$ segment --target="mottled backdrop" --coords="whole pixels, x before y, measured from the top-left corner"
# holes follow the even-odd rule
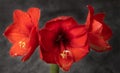
[[[9,56],[9,52],[8,54],[11,45],[8,41],[2,34],[6,27],[13,21],[12,18],[12,14],[15,9],[19,9],[26,10],[30,7],[37,7],[41,8],[41,14],[40,27],[42,27],[45,23],[48,19],[49,20],[54,17],[62,15],[68,15],[72,16],[81,23],[84,23],[87,15],[88,9],[87,11],[86,5],[90,4],[95,7],[95,12],[105,12],[106,14],[105,22],[110,26],[113,32],[113,36],[111,40],[110,39],[110,44],[111,44],[113,49],[111,51],[102,53],[97,53],[93,51],[90,52],[85,58],[78,62],[74,64],[68,73],[120,73],[120,0],[0,0],[0,73],[49,73],[49,65],[39,59],[39,57],[38,48],[32,56],[27,62],[23,63],[20,60],[20,58],[13,58]]]

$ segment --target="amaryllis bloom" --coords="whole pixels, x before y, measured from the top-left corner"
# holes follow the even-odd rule
[[[78,61],[84,57],[89,51],[88,48],[89,48],[88,46],[87,35],[88,37],[86,29],[87,28],[83,25],[78,25],[78,24],[72,17],[66,16],[61,16],[56,18],[55,18],[47,22],[44,28],[39,31],[40,37],[40,42],[41,52],[40,50],[41,54],[41,58],[48,63],[57,64],[65,71],[68,71],[71,66],[73,63],[74,62]]]
[[[15,57],[16,56],[20,56],[24,57],[22,59],[22,61],[25,61],[30,58],[30,57],[34,51],[37,46],[39,45],[38,42],[38,25],[40,14],[40,9],[36,8],[31,8],[26,12],[24,12],[20,10],[15,10],[13,14],[13,23],[9,26],[7,28],[4,33],[4,34],[6,37],[13,45],[10,50],[10,52],[9,52],[11,56]]]
[[[111,37],[112,36],[112,32],[110,28],[104,23],[104,20],[105,14],[103,13],[94,14],[94,10],[92,6],[88,5],[88,8],[89,10],[86,22],[86,26],[88,30],[89,34],[88,36],[89,36],[88,40],[89,38],[90,47],[95,50],[95,51],[100,52],[106,51],[111,49],[111,47],[108,43],[108,41]]]

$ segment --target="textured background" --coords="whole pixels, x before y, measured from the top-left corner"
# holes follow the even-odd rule
[[[39,57],[38,48],[32,56],[31,59],[24,63],[21,62],[19,57],[17,58],[11,58],[8,53],[11,45],[8,41],[2,34],[6,27],[11,23],[12,23],[12,14],[15,9],[27,10],[30,7],[37,7],[41,8],[41,14],[40,26],[43,26],[46,21],[54,17],[61,15],[71,15],[81,23],[84,23],[87,15],[87,11],[88,11],[86,7],[87,4],[91,4],[95,8],[95,12],[105,12],[106,14],[105,22],[110,26],[113,32],[113,36],[111,40],[110,39],[110,44],[111,44],[113,48],[111,51],[102,53],[97,53],[93,51],[90,52],[85,58],[80,61],[76,63],[74,63],[72,67],[68,73],[120,73],[120,0],[0,0],[0,73],[49,73],[49,65],[39,59]]]

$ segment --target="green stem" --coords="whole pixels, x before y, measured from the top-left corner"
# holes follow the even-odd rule
[[[50,73],[59,73],[59,69],[58,65],[55,64],[51,64],[50,69]]]

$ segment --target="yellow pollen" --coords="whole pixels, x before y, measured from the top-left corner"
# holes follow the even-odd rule
[[[69,52],[69,50],[64,50],[60,55],[63,59],[66,58]]]
[[[25,48],[26,43],[23,41],[21,41],[20,40],[19,45],[21,48]]]
[[[66,54],[62,53],[60,54],[62,58],[65,58],[66,56]]]

